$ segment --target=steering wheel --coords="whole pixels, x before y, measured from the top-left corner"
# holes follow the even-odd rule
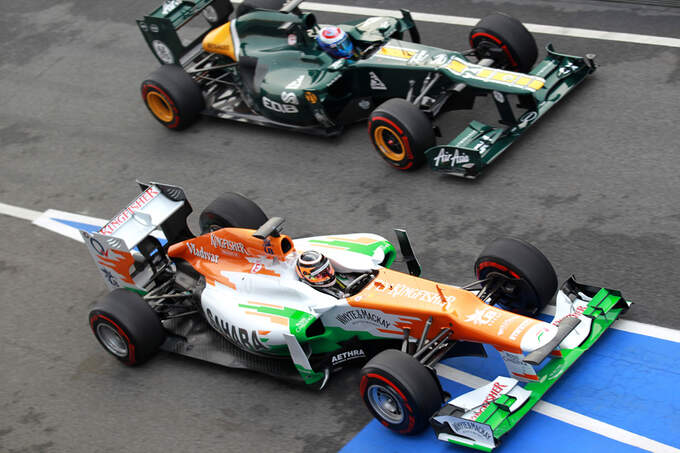
[[[345,297],[351,296],[357,293],[366,286],[373,277],[373,273],[366,273],[357,277],[353,280],[345,287],[344,292]]]

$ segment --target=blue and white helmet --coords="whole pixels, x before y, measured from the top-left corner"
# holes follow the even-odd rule
[[[336,26],[324,26],[319,32],[316,39],[321,49],[334,58],[351,58],[353,54],[353,44],[348,34]]]

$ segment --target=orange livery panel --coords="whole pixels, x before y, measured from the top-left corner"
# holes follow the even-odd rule
[[[292,240],[286,235],[261,239],[253,237],[254,230],[237,228],[225,228],[169,246],[168,255],[173,258],[180,258],[188,262],[200,273],[212,281],[216,280],[228,286],[234,285],[220,273],[224,271],[263,274],[267,275],[278,276],[278,274],[267,267],[266,261],[276,259],[283,261],[294,249]]]
[[[490,344],[499,349],[521,354],[521,342],[523,334],[529,331],[531,327],[541,321],[515,314],[486,304],[472,293],[457,287],[442,284],[387,269],[381,269],[376,277],[368,286],[355,296],[348,298],[348,303],[352,306],[376,310],[391,314],[411,317],[411,321],[394,324],[397,329],[409,328],[411,337],[419,338],[427,320],[430,316],[434,319],[427,337],[432,338],[445,328],[451,328],[453,339]],[[421,321],[412,321],[413,316]]]

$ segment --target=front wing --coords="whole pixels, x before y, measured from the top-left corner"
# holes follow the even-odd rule
[[[534,382],[529,382],[522,387],[516,379],[500,377],[485,386],[451,400],[430,418],[430,422],[439,440],[476,449],[482,451],[490,451],[499,444],[499,439],[517,424],[533,407],[574,362],[598,340],[606,329],[610,327],[616,319],[628,309],[631,303],[626,301],[618,291],[578,284],[572,277],[563,286],[560,291],[570,298],[591,298],[582,315],[592,320],[589,334],[581,344],[571,349],[559,349],[559,355],[553,355],[537,374],[540,380]]]
[[[472,179],[476,177],[482,169],[492,162],[551,108],[595,70],[594,55],[583,57],[571,56],[555,52],[550,43],[546,50],[549,55],[528,74],[545,78],[544,87],[532,94],[520,95],[518,107],[525,111],[516,119],[510,104],[510,95],[496,91],[491,92],[501,117],[501,126],[496,127],[477,121],[473,121],[447,145],[437,145],[424,152],[432,170]]]

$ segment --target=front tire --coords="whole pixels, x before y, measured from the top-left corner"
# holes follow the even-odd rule
[[[390,429],[401,434],[409,435],[421,432],[428,424],[429,417],[443,405],[443,399],[435,376],[417,360],[406,353],[393,349],[388,349],[375,356],[362,368],[360,390],[362,399],[373,416],[385,426]]]
[[[536,60],[538,53],[534,37],[519,20],[505,14],[495,13],[482,18],[470,32],[469,38],[471,47],[476,50],[478,58],[492,58],[497,62],[497,66],[525,73],[530,71]]]
[[[141,93],[144,102],[154,118],[166,127],[173,130],[181,130],[192,124],[205,107],[205,102],[200,88],[181,66],[174,64],[167,64],[162,66],[148,76],[141,84]]]
[[[383,103],[372,112],[369,118],[368,125],[369,136],[374,147],[380,156],[394,167],[400,170],[412,170],[418,168],[425,160],[425,151],[435,145],[435,136],[431,120],[416,106],[402,98],[393,98]]]
[[[557,290],[557,278],[554,268],[542,252],[527,242],[518,239],[505,237],[497,239],[486,246],[477,259],[474,266],[476,277],[480,280],[493,276],[493,273],[500,274],[507,279],[500,297],[497,302],[502,308],[519,314],[532,316],[538,314],[549,302]]]
[[[126,365],[136,365],[145,362],[155,354],[165,339],[166,334],[159,318],[152,308],[144,301],[140,295],[125,289],[115,289],[106,296],[89,314],[89,320],[92,331],[104,349]]]
[[[206,207],[201,213],[199,217],[199,222],[201,234],[205,234],[222,228],[229,227],[257,229],[269,219],[259,206],[251,200],[240,194],[232,192],[229,192],[217,198]]]

